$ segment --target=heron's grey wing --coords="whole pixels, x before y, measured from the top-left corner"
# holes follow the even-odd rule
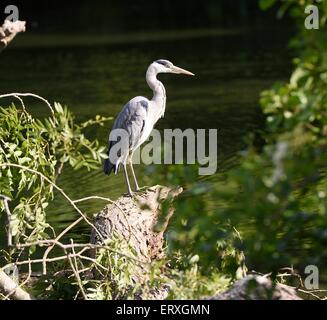
[[[129,148],[132,149],[138,144],[141,138],[147,117],[149,101],[143,97],[136,97],[130,101],[123,109],[117,118],[113,129],[119,128],[124,129],[127,131],[129,138]]]
[[[128,102],[120,113],[117,117],[114,123],[112,130],[117,129],[124,129],[128,133],[129,141],[129,146],[128,150],[121,150],[121,156],[127,156],[130,150],[133,150],[138,144],[141,138],[144,128],[147,116],[149,100],[143,97],[136,97]],[[116,164],[111,163],[109,159],[106,159],[104,166],[104,170],[106,174],[110,174],[110,173],[114,168],[117,172]],[[113,141],[109,140],[108,156],[111,148],[118,141]]]

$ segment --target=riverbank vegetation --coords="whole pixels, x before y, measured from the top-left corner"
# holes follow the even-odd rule
[[[0,106],[0,213],[3,221],[7,220],[7,245],[1,248],[1,271],[15,275],[24,274],[25,278],[15,279],[33,296],[45,299],[109,299],[134,298],[138,295],[145,299],[153,296],[153,290],[167,289],[169,299],[193,299],[214,295],[229,288],[233,282],[254,270],[271,276],[273,280],[298,287],[304,298],[323,298],[327,295],[325,291],[309,292],[303,285],[305,266],[316,265],[320,272],[320,283],[326,283],[327,245],[327,55],[326,29],[327,2],[315,2],[319,9],[319,30],[304,29],[305,8],[311,1],[296,0],[283,3],[271,0],[260,0],[261,9],[268,10],[272,6],[278,7],[279,16],[290,15],[297,26],[297,34],[289,43],[297,56],[294,60],[294,69],[288,82],[276,84],[262,93],[259,103],[266,120],[264,130],[246,138],[247,146],[239,155],[238,164],[229,170],[219,174],[219,182],[208,179],[196,179],[198,167],[177,165],[144,168],[148,184],[182,185],[185,191],[175,202],[175,212],[167,232],[165,258],[142,267],[148,272],[148,279],[141,283],[135,283],[135,267],[140,263],[136,254],[127,243],[118,237],[101,246],[95,259],[85,253],[96,245],[80,244],[68,239],[70,231],[82,221],[93,228],[92,217],[79,208],[79,203],[90,200],[94,195],[87,199],[71,199],[57,183],[59,176],[65,168],[93,170],[99,168],[107,150],[97,142],[86,137],[90,126],[100,126],[113,119],[100,116],[77,124],[72,111],[58,103],[51,104],[42,98],[44,104],[49,110],[49,116],[39,120],[29,113],[30,105],[24,105],[24,95],[11,94],[14,104]],[[59,232],[47,221],[47,208],[56,196],[67,202],[78,215],[78,219]],[[35,266],[42,271],[42,276],[32,277]],[[96,201],[113,202],[108,198],[93,197]],[[0,298],[11,298],[11,293],[1,293]]]

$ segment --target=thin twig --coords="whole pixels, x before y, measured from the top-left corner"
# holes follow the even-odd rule
[[[8,94],[4,94],[0,95],[0,98],[4,98],[13,97],[17,98],[20,97],[33,97],[38,99],[44,102],[49,108],[52,114],[53,115],[54,115],[54,111],[49,101],[42,97],[38,95],[30,93],[12,93]]]
[[[317,296],[319,295],[314,294],[314,290],[312,293],[312,291],[308,291],[301,289],[297,289],[298,291],[304,293],[313,297],[319,300],[321,300],[321,297]]]
[[[62,194],[62,195],[80,215],[85,221],[88,224],[96,231],[102,241],[104,240],[101,233],[98,230],[88,219],[85,214],[81,211],[65,192],[65,191],[43,174],[40,172],[21,165],[9,163],[2,163],[4,164],[0,164],[0,167],[16,167],[35,174],[41,177],[51,185],[58,191]],[[52,249],[53,248],[48,248],[43,257],[46,260],[47,256]],[[59,240],[63,234],[61,234],[54,240]],[[46,274],[46,269],[45,272],[44,274]]]
[[[143,265],[150,265],[150,263],[138,259],[113,249],[108,246],[104,245],[87,243],[85,243],[63,244],[55,239],[52,240],[50,239],[48,240],[41,240],[29,243],[17,244],[14,246],[18,249],[27,248],[27,247],[36,246],[51,246],[51,247],[56,245],[65,250],[73,248],[94,249],[103,249],[107,250],[111,252],[127,258],[136,262]],[[42,258],[37,261],[42,261]]]
[[[15,98],[19,100],[22,106],[23,111],[26,112],[25,104],[24,103],[23,99],[16,95],[14,95]]]
[[[116,202],[112,200],[109,198],[98,196],[90,196],[83,198],[72,201],[75,203],[85,202],[85,201],[97,199],[95,200],[101,200],[109,202],[118,206],[119,207],[116,203]]]
[[[57,242],[70,230],[83,220],[83,217],[79,217],[77,220],[72,223],[61,232],[55,239],[56,243]],[[46,260],[48,255],[52,249],[54,245],[50,246],[52,247],[47,248],[45,252],[44,253],[43,257],[44,261],[47,261]],[[43,274],[45,274],[47,273],[46,268],[46,262],[45,262],[43,264]]]
[[[36,264],[43,263],[43,259],[35,259],[33,260],[17,261],[13,263],[10,263],[0,268],[0,272],[12,267],[16,266]],[[89,261],[101,267],[105,270],[107,270],[107,268],[106,268],[96,261],[96,259],[93,259],[89,257],[84,256],[80,253],[85,250],[82,250],[77,253],[76,252],[76,257],[77,257],[83,260]],[[60,256],[52,258],[48,258],[46,262],[50,263],[64,260],[67,260],[67,255],[63,255],[65,256]],[[73,255],[70,256],[73,257]]]
[[[75,263],[73,263],[72,259],[70,256],[70,254],[67,255],[68,257],[69,262],[74,273],[75,277],[77,281],[81,292],[83,296],[84,300],[88,300],[87,296],[84,290],[83,284],[80,277],[76,258],[76,254],[74,250],[74,246],[73,239],[71,239],[71,241],[73,256],[72,254]]]

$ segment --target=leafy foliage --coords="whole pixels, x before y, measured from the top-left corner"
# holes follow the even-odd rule
[[[202,273],[214,273],[217,268],[234,279],[245,274],[246,267],[275,274],[284,266],[293,266],[301,273],[307,264],[316,264],[320,270],[325,270],[327,263],[326,247],[327,223],[326,173],[327,167],[327,105],[326,76],[327,64],[326,29],[323,28],[327,14],[326,2],[317,2],[320,12],[320,31],[305,30],[303,26],[305,17],[304,8],[312,1],[291,1],[280,3],[276,1],[259,1],[263,10],[278,3],[282,13],[289,12],[299,25],[299,36],[292,40],[292,45],[303,53],[294,62],[295,68],[288,83],[275,85],[272,89],[262,93],[261,100],[262,111],[266,116],[266,125],[264,135],[265,145],[259,150],[250,144],[240,155],[240,164],[228,172],[219,176],[215,181],[196,179],[196,170],[191,167],[172,166],[168,168],[157,168],[158,178],[174,185],[179,184],[186,188],[187,192],[177,205],[176,218],[168,236],[168,242],[172,252],[178,250],[184,253],[200,256],[199,266]]]
[[[24,241],[33,241],[47,238],[49,226],[46,221],[46,210],[49,201],[53,200],[53,185],[47,182],[44,176],[54,182],[62,170],[63,166],[67,164],[76,169],[84,167],[90,170],[96,168],[105,156],[104,147],[100,147],[97,141],[90,142],[85,136],[83,131],[88,125],[100,124],[109,119],[98,117],[94,120],[77,125],[71,112],[66,107],[62,107],[59,103],[55,103],[55,111],[52,117],[42,120],[33,118],[25,109],[18,109],[13,105],[6,108],[0,107],[0,194],[9,197],[14,205],[12,209],[11,222],[12,234],[17,242]],[[4,207],[1,200],[1,213],[4,213]]]

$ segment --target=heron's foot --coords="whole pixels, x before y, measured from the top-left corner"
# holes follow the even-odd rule
[[[132,197],[130,198],[134,197],[134,194],[132,190],[128,190],[127,193],[124,194],[124,196],[128,197]]]

